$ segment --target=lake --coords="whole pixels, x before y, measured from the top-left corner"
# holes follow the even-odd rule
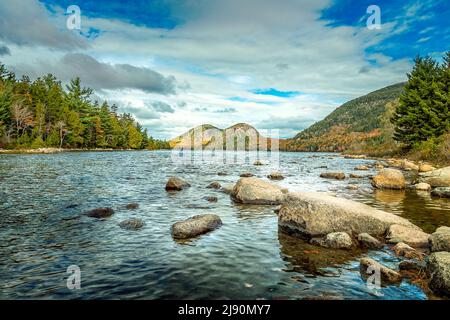
[[[374,191],[367,179],[326,180],[318,176],[325,171],[368,174],[376,171],[354,172],[355,165],[370,163],[374,160],[346,159],[336,154],[320,153],[279,153],[279,162],[261,166],[249,164],[198,163],[186,164],[173,162],[170,151],[118,152],[73,152],[45,155],[0,155],[0,299],[303,299],[317,296],[344,299],[429,299],[419,287],[404,280],[401,285],[384,287],[376,295],[368,288],[359,271],[359,259],[367,255],[394,269],[399,261],[387,247],[380,251],[363,251],[355,253],[321,249],[279,232],[273,206],[240,205],[232,202],[227,194],[205,188],[210,182],[235,183],[242,172],[250,172],[264,179],[271,171],[278,170],[287,178],[277,183],[294,191],[324,191],[355,200],[406,217],[429,233],[442,225],[450,226],[450,201],[445,199],[431,199],[429,193],[411,191]],[[203,213],[214,213],[222,217],[223,227],[187,242],[173,241],[169,228],[175,222]],[[81,271],[81,290],[69,290],[66,285],[67,267],[77,265]],[[164,188],[169,176],[177,176],[189,182],[193,187],[179,192],[166,192]],[[95,219],[80,214],[97,207],[112,207],[116,214],[106,219]],[[118,224],[129,217],[141,218],[145,224],[141,231],[122,230]],[[138,210],[128,210],[124,207],[130,203],[139,203]],[[204,196],[218,196],[218,203],[209,203]],[[348,183],[359,184],[359,190],[346,190]],[[226,171],[228,176],[217,176],[218,171]]]

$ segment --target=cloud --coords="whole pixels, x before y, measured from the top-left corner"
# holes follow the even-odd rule
[[[155,102],[146,103],[146,107],[147,106],[151,107],[154,111],[164,113],[174,113],[175,111],[170,105],[164,102],[160,101],[153,101]]]
[[[143,107],[139,107],[131,105],[131,103],[130,103],[125,106],[118,107],[121,112],[129,113],[131,114],[139,120],[149,120],[160,119],[160,115],[158,113],[151,109]]]
[[[0,56],[9,55],[11,55],[10,50],[7,46],[1,45],[0,48]]]
[[[12,2],[8,1],[0,1],[0,10],[1,14],[0,27],[0,39],[6,42],[21,46],[42,46],[55,49],[66,50],[82,49],[88,47],[88,43],[73,31],[66,28],[65,19],[58,20],[59,24],[59,28],[52,22],[50,13],[46,10],[45,6],[38,1],[20,0],[16,0]]]

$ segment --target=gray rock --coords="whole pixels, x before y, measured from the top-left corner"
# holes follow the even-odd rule
[[[343,232],[333,232],[335,233],[330,233],[326,235],[323,239],[319,239],[315,238],[311,239],[311,244],[318,245],[326,248],[341,249],[351,249],[353,246],[353,242],[351,238],[347,233]]]
[[[370,234],[366,233],[362,233],[358,235],[358,242],[360,243],[361,247],[369,249],[379,249],[384,246],[383,245],[379,240],[371,236]]]
[[[431,190],[431,186],[429,184],[425,183],[419,183],[414,185],[414,189],[418,191],[427,191]]]
[[[87,216],[95,218],[103,218],[108,217],[114,214],[114,210],[111,208],[106,207],[104,208],[97,208],[89,211],[85,213]]]
[[[342,172],[324,172],[326,173],[321,173],[320,176],[322,178],[331,179],[342,180],[346,178],[345,174]]]
[[[450,227],[440,227],[436,229],[436,230],[429,238],[430,251],[433,252],[445,251],[449,252],[450,250]]]
[[[384,189],[404,189],[406,185],[406,181],[404,175],[400,170],[394,169],[382,169],[372,180],[372,185],[377,188]]]
[[[221,190],[221,184],[218,182],[213,182],[209,184],[206,188],[219,190],[220,188]]]
[[[393,214],[376,209],[362,203],[346,199],[330,196],[322,193],[306,192],[299,192],[297,193],[289,193],[280,210],[278,223],[281,228],[289,232],[297,233],[299,235],[308,238],[325,236],[326,234],[336,232],[346,232],[350,234],[355,234],[366,233],[380,237],[385,235],[386,231],[391,225],[396,224],[404,225],[413,229],[420,230],[419,228],[406,219]]]
[[[222,172],[218,172],[218,176],[226,176],[229,174],[227,172],[221,171]]]
[[[119,223],[119,226],[124,229],[129,230],[137,230],[143,227],[144,226],[144,222],[140,219],[134,218],[130,218]]]
[[[430,255],[427,266],[427,273],[430,278],[429,288],[435,293],[439,295],[450,296],[450,252],[435,252]]]
[[[285,200],[285,195],[282,188],[278,186],[262,180],[257,178],[252,177],[250,178],[243,178],[239,179],[235,186],[231,195],[233,200],[238,203],[253,204],[260,204],[275,205],[280,204]]]
[[[231,195],[233,192],[235,185],[233,184],[226,184],[222,186],[219,190],[219,191],[224,193],[227,194]]]
[[[399,263],[399,270],[404,271],[421,271],[426,269],[426,265],[424,261],[420,261],[414,260],[415,261],[408,260],[404,260]]]
[[[135,210],[139,208],[139,204],[137,203],[129,203],[131,204],[127,204],[125,207],[126,209],[131,210]]]
[[[424,255],[416,250],[410,246],[402,242],[400,242],[395,245],[392,249],[397,256],[401,256],[406,258],[409,259],[417,259],[421,260],[422,259]]]
[[[178,222],[172,225],[171,231],[173,238],[178,239],[186,239],[195,237],[209,232],[219,228],[222,224],[220,217],[214,214],[205,214],[203,215],[198,215],[183,221]]]
[[[165,188],[168,191],[179,191],[187,188],[191,186],[190,184],[183,180],[179,178],[175,177],[171,177],[168,181]]]
[[[380,272],[381,284],[399,284],[402,280],[402,275],[398,272],[387,267],[370,258],[364,258],[360,260],[360,269],[361,275],[365,278],[373,274],[377,270],[381,271]]]
[[[417,248],[428,248],[428,243],[429,235],[416,226],[413,228],[403,225],[394,224],[389,227],[386,237],[388,243],[396,244],[402,242],[407,244],[412,247]]]
[[[207,200],[209,202],[217,202],[218,200],[219,199],[215,196],[208,196],[204,198],[206,199],[204,200]]]
[[[266,177],[272,180],[283,180],[284,178],[284,177],[281,173],[277,172],[273,172],[271,173]]]
[[[433,187],[450,187],[450,166],[443,168],[419,174],[419,182],[423,182],[427,183]]]
[[[252,177],[255,175],[251,173],[243,173],[239,175],[241,176],[239,177]]]
[[[450,198],[450,187],[438,187],[434,189],[433,189],[431,193],[432,197],[433,196],[444,198]]]

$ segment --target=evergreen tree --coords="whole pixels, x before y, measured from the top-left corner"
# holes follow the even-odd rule
[[[400,97],[400,102],[392,119],[392,121],[395,125],[394,139],[405,144],[409,148],[421,142],[433,137],[437,137],[441,135],[445,132],[445,125],[442,118],[448,117],[440,100],[441,93],[440,70],[436,62],[430,58],[417,57],[412,71],[408,76],[408,83],[405,85],[404,92]]]

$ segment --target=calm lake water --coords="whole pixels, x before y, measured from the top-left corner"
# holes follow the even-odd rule
[[[49,155],[0,155],[0,299],[159,299],[300,299],[320,296],[349,299],[428,299],[421,289],[405,280],[401,285],[385,287],[378,296],[367,287],[359,272],[359,258],[368,255],[388,266],[395,267],[399,261],[387,247],[380,251],[347,252],[319,249],[278,231],[277,218],[272,206],[251,206],[234,204],[226,194],[205,188],[210,182],[235,183],[242,172],[251,172],[264,179],[271,171],[279,169],[286,177],[280,184],[294,191],[326,191],[404,216],[429,232],[441,225],[450,226],[450,200],[430,198],[429,194],[412,191],[374,191],[366,179],[326,180],[319,177],[320,172],[337,170],[352,174],[354,166],[374,161],[345,159],[334,154],[280,153],[280,168],[274,163],[265,166],[207,163],[185,165],[173,163],[170,152],[142,152],[81,153],[65,153]],[[216,213],[222,218],[223,225],[220,229],[185,243],[176,242],[171,238],[170,227],[175,222],[203,213]],[[192,188],[170,194],[163,189],[169,176],[177,176],[191,182]],[[66,287],[67,269],[72,264],[81,268],[81,289],[72,291]],[[111,207],[116,211],[112,217],[101,220],[80,216],[84,211],[103,206]],[[146,225],[139,231],[122,230],[118,225],[121,220],[138,216]],[[125,210],[124,205],[138,202],[139,210]],[[210,195],[218,196],[218,203],[209,203],[203,198]],[[350,191],[345,188],[350,183],[361,185],[359,190]],[[226,171],[228,176],[217,176],[218,171]]]

